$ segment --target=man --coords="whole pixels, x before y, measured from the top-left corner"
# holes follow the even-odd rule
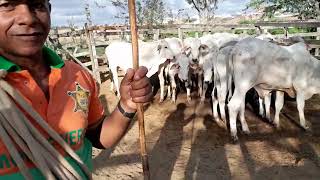
[[[102,106],[98,100],[99,90],[91,75],[78,65],[72,62],[63,61],[51,50],[45,47],[44,44],[50,29],[50,14],[51,6],[48,0],[0,0],[0,69],[5,69],[8,73],[4,80],[6,81],[23,95],[26,100],[58,134],[60,134],[65,140],[92,171],[91,156],[92,144],[97,147],[102,148],[108,148],[113,146],[119,141],[126,131],[132,117],[137,110],[136,103],[145,103],[151,100],[152,95],[151,86],[146,76],[147,70],[142,67],[137,70],[129,69],[126,74],[121,84],[120,90],[121,98],[117,107],[110,116],[105,118]],[[3,142],[0,138],[0,179],[24,179],[12,158]],[[31,173],[34,179],[43,179],[42,175],[30,161],[26,160]],[[66,157],[69,163],[84,177],[86,177],[70,158]],[[29,119],[33,124],[34,122],[30,117]],[[51,142],[47,135],[43,134],[47,138]]]

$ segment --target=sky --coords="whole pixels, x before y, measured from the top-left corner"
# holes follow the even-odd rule
[[[83,25],[86,21],[86,17],[84,11],[84,4],[85,0],[51,0],[52,8],[51,16],[52,18],[52,26],[58,26],[67,25],[71,22],[77,25]],[[112,24],[117,23],[120,21],[113,17],[117,14],[117,10],[106,0],[87,0],[90,6],[92,19],[94,24]],[[218,3],[218,10],[216,11],[216,15],[221,16],[228,16],[238,14],[240,14],[249,0],[223,0]],[[183,9],[187,9],[190,15],[196,15],[196,11],[192,9],[192,6],[186,3],[186,0],[164,0],[167,6],[174,10]],[[98,7],[95,2],[97,2],[101,5],[105,6],[104,8]]]

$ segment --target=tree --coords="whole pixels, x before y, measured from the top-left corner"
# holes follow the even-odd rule
[[[166,13],[165,9],[165,5],[163,1],[164,0],[137,0],[136,3],[137,19],[137,23],[140,25],[146,24],[147,25],[154,25],[161,24],[163,21]],[[124,20],[125,25],[129,23],[128,4],[128,0],[105,0],[108,2],[118,10],[117,15],[115,15],[115,18],[123,20]],[[101,8],[105,8],[106,6],[107,5],[102,5],[96,1],[95,2],[96,6]]]
[[[247,4],[247,8],[260,9],[264,10],[264,17],[271,17],[277,12],[283,13],[288,12],[297,14],[299,19],[303,20],[308,19],[312,19],[319,18],[320,16],[320,8],[319,1],[317,0],[252,0]]]
[[[193,6],[197,11],[199,15],[200,21],[200,22],[205,23],[209,21],[214,15],[214,13],[217,8],[217,6],[218,0],[186,0],[188,4],[194,5]]]
[[[163,1],[161,0],[144,0],[143,17],[144,15],[145,20],[144,24],[149,25],[158,25],[163,23],[164,17],[166,13],[165,9],[165,5]]]

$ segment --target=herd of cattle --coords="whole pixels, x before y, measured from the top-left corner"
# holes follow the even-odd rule
[[[196,82],[198,91],[198,95],[204,102],[209,84],[213,84],[212,99],[212,109],[214,120],[221,124],[222,121],[226,125],[226,110],[228,110],[231,136],[234,140],[238,140],[237,133],[236,121],[239,114],[242,130],[246,133],[250,132],[244,116],[245,108],[245,98],[246,94],[250,89],[254,88],[259,96],[259,110],[260,115],[265,115],[271,121],[270,113],[271,91],[276,92],[274,125],[279,128],[279,115],[284,103],[284,91],[290,96],[296,98],[300,121],[300,125],[305,128],[308,128],[305,122],[304,111],[305,100],[311,98],[313,94],[320,93],[320,62],[309,53],[308,46],[301,37],[295,37],[288,39],[277,39],[269,34],[263,34],[257,37],[251,37],[243,38],[234,34],[226,33],[218,33],[210,35],[206,35],[200,38],[187,38],[183,40],[176,38],[168,38],[153,42],[139,42],[139,55],[140,65],[147,67],[149,71],[147,75],[149,77],[157,73],[160,81],[160,101],[163,102],[165,95],[165,86],[169,84],[167,95],[174,103],[176,99],[177,80],[181,81],[187,90],[187,101],[191,101],[191,88]],[[118,68],[125,70],[132,67],[132,52],[131,43],[123,42],[113,42],[107,47],[105,52],[107,57],[115,88],[119,93],[119,85],[117,72]],[[218,111],[218,105],[220,110],[220,117]],[[197,77],[196,81],[192,77]]]

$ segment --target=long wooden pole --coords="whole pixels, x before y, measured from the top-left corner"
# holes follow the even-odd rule
[[[148,158],[146,149],[145,134],[143,104],[138,104],[138,107],[137,114],[138,112],[139,129],[140,150],[142,161],[144,177],[145,180],[150,180],[150,174],[149,169]],[[130,21],[131,35],[132,42],[133,68],[137,70],[139,67],[139,63],[138,38],[136,18],[136,15],[135,0],[128,0],[128,5]]]

